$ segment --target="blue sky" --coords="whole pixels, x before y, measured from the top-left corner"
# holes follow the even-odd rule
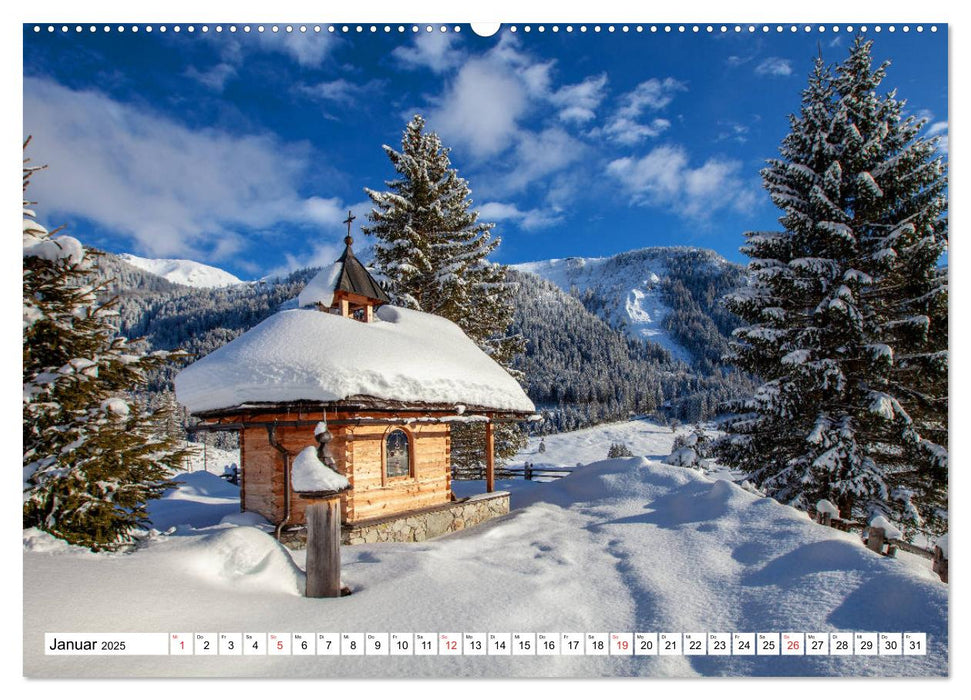
[[[452,163],[469,182],[476,208],[504,240],[495,258],[506,263],[575,255],[600,256],[651,245],[689,245],[711,248],[737,262],[745,230],[776,228],[777,213],[760,186],[759,168],[776,153],[818,50],[829,63],[843,60],[853,36],[845,32],[754,32],[599,32],[518,30],[482,39],[463,26],[459,33],[378,31],[288,34],[201,31],[131,32],[36,32],[24,26],[24,134],[34,136],[28,156],[50,168],[34,178],[30,195],[46,225],[63,225],[89,245],[152,257],[185,257],[217,265],[247,279],[331,261],[339,254],[346,210],[353,209],[360,225],[370,208],[363,187],[380,189],[393,172],[381,144],[398,145],[405,122],[419,111],[451,150]],[[943,24],[937,32],[870,32],[876,59],[893,61],[884,86],[908,101],[908,111],[928,118],[928,130],[947,139],[947,35]]]

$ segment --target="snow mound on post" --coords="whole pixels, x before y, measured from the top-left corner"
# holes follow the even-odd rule
[[[343,476],[321,462],[318,458],[314,447],[308,446],[301,451],[294,460],[291,470],[291,481],[292,487],[295,492],[305,493],[337,491],[347,490],[350,486],[350,482]]]
[[[898,529],[883,516],[876,516],[871,520],[869,524],[871,528],[882,529],[884,532],[884,537],[888,539],[899,539],[902,535],[901,531]]]
[[[816,503],[816,511],[820,514],[828,514],[835,519],[840,517],[838,508],[828,500],[822,499]]]
[[[176,396],[192,413],[229,408],[252,402],[335,401],[367,395],[378,399],[437,404],[462,404],[498,410],[532,412],[535,408],[515,379],[477,347],[457,325],[441,317],[385,305],[377,310],[374,322],[366,323],[311,309],[296,309],[278,312],[238,338],[184,369],[175,377]]]

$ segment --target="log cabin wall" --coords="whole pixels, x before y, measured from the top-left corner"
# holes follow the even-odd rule
[[[449,502],[451,494],[449,453],[450,447],[449,425],[444,424],[413,424],[409,425],[379,425],[355,426],[348,429],[349,434],[345,442],[347,463],[352,464],[353,490],[347,494],[348,509],[346,522],[354,522],[437,505]],[[409,476],[390,478],[385,477],[384,444],[387,434],[393,429],[403,429],[408,436],[411,467]]]
[[[448,503],[451,497],[450,454],[450,433],[448,424],[430,423],[414,423],[406,425],[331,426],[331,448],[339,471],[349,479],[353,488],[341,497],[341,520],[347,523]],[[266,427],[258,426],[243,428],[241,436],[241,457],[242,467],[241,502],[243,510],[259,513],[275,524],[284,517],[284,500],[283,457],[270,443]],[[404,430],[409,438],[411,472],[407,477],[385,478],[384,441],[387,433],[396,428]],[[312,425],[295,427],[277,427],[276,439],[294,458],[304,447],[316,445]],[[285,420],[320,420],[320,413],[312,414],[264,414],[247,416],[246,420],[260,421]],[[305,502],[295,494],[291,494],[291,516],[288,524],[303,525]],[[329,414],[330,421],[367,417],[360,414]]]

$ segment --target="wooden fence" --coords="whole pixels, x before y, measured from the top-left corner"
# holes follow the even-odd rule
[[[932,551],[897,538],[888,538],[883,528],[871,527],[859,522],[830,516],[830,513],[816,512],[811,514],[818,523],[844,531],[860,531],[863,536],[863,541],[867,548],[884,556],[894,558],[899,549],[931,560],[933,571],[938,574],[943,582],[948,583],[948,560],[939,547],[935,545]]]
[[[496,477],[502,479],[512,479],[521,478],[527,480],[532,480],[538,477],[542,478],[557,479],[564,477],[576,470],[571,468],[523,465],[521,466],[507,466],[496,470]]]

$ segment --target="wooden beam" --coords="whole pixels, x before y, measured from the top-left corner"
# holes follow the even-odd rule
[[[335,495],[326,499],[317,499],[312,501],[306,510],[307,528],[306,578],[305,596],[310,598],[339,597],[341,589],[340,576],[340,497]]]
[[[489,494],[495,490],[494,434],[493,429],[493,424],[491,418],[485,425],[485,448],[486,470],[486,489]]]

